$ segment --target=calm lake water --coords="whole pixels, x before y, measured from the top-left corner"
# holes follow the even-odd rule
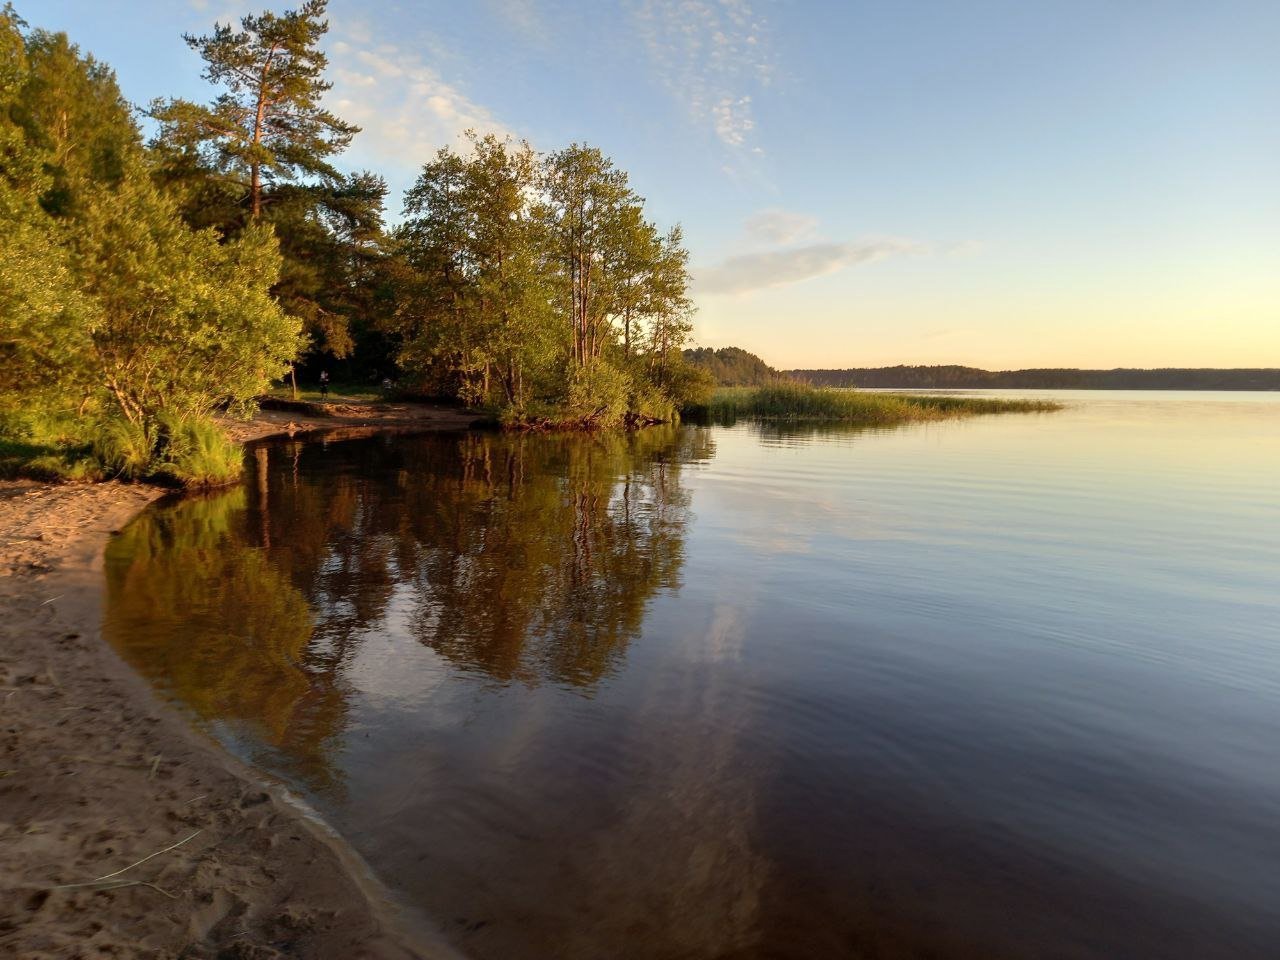
[[[282,443],[258,448],[241,489],[151,508],[111,544],[106,632],[121,654],[232,749],[305,795],[405,902],[432,919],[467,956],[494,958],[1272,958],[1280,951],[1280,394],[1060,393],[1070,406],[1058,414],[1001,416],[880,431],[751,425],[655,429],[624,437],[518,437],[466,434]]]

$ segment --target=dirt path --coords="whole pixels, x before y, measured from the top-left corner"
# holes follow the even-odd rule
[[[0,955],[27,958],[400,958],[453,955],[430,935],[396,913],[352,853],[290,800],[282,789],[265,784],[158,699],[100,638],[102,551],[110,534],[161,493],[153,488],[115,484],[52,486],[29,483],[0,483],[0,833]],[[272,412],[237,432],[243,439],[279,433],[292,419],[295,430],[318,426],[307,418]],[[438,426],[466,426],[469,420],[445,410],[433,419]],[[323,417],[324,426],[364,426]],[[404,425],[425,426],[434,418],[417,416]]]

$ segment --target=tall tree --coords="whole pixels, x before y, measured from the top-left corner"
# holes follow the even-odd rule
[[[274,291],[286,311],[302,320],[312,345],[341,359],[353,348],[352,325],[363,317],[357,288],[363,273],[381,253],[386,182],[371,173],[343,175],[331,164],[359,130],[321,106],[331,83],[323,77],[328,61],[318,45],[327,31],[326,0],[308,0],[298,9],[279,14],[268,12],[243,17],[238,28],[217,23],[212,34],[184,38],[205,62],[204,78],[223,91],[209,106],[173,99],[152,103],[151,114],[161,125],[152,147],[162,159],[163,181],[185,193],[184,216],[193,227],[214,226],[226,237],[235,237],[250,223],[269,222],[275,227],[283,256],[280,280]]]
[[[59,375],[86,346],[86,327],[80,298],[72,286],[61,225],[48,214],[41,202],[54,187],[50,153],[33,145],[15,117],[25,117],[24,103],[31,74],[22,22],[9,4],[0,10],[0,364],[5,372],[0,385],[0,407],[35,402],[46,392],[58,392]]]
[[[273,191],[271,208],[266,218],[275,228],[283,256],[282,274],[274,291],[286,311],[300,318],[317,346],[338,358],[347,357],[354,347],[355,328],[376,318],[370,281],[386,251],[382,208],[387,190],[384,179],[374,174],[362,171],[325,184],[280,186]]]
[[[345,149],[359,128],[343,121],[321,106],[321,98],[333,86],[323,78],[328,59],[317,46],[329,27],[324,15],[328,0],[307,0],[300,9],[279,14],[270,12],[242,17],[239,31],[229,24],[216,24],[212,35],[183,37],[205,62],[204,79],[225,89],[209,107],[177,99],[154,102],[151,113],[163,126],[161,137],[175,147],[200,151],[223,178],[241,188],[252,219],[262,217],[272,186],[311,177],[334,183],[342,178],[328,160]]]
[[[551,254],[558,266],[563,283],[563,299],[571,326],[574,364],[583,365],[600,356],[607,341],[607,326],[616,306],[607,265],[625,259],[619,248],[626,244],[627,228],[639,220],[640,199],[629,186],[627,176],[596,148],[575,144],[546,158],[543,177],[545,204],[541,210],[547,227]]]
[[[398,233],[410,277],[400,311],[401,362],[415,373],[446,368],[462,398],[523,411],[529,399],[557,404],[565,418],[593,424],[669,418],[672,409],[671,368],[684,362],[678,351],[688,336],[687,256],[678,227],[664,235],[644,216],[643,201],[629,188],[626,175],[597,149],[576,145],[541,159],[523,145],[473,135],[467,156],[445,148],[427,165],[406,198],[405,219]]]
[[[40,199],[46,210],[57,217],[75,214],[77,198],[92,184],[118,185],[129,162],[140,154],[139,132],[130,107],[121,94],[112,71],[90,55],[83,55],[65,34],[34,30],[25,37],[25,77],[10,110],[30,149],[38,151],[49,181]]]
[[[641,307],[649,323],[645,345],[649,380],[670,394],[673,383],[673,369],[685,364],[682,351],[692,332],[693,304],[688,292],[688,252],[684,246],[682,229],[678,225],[659,238],[645,276],[645,299]]]
[[[554,363],[558,339],[540,233],[542,226],[531,214],[530,200],[537,186],[538,165],[530,146],[470,134],[471,154],[464,158],[445,148],[427,165],[406,198],[406,220],[401,230],[406,256],[421,278],[411,321],[420,333],[409,340],[410,356],[426,347],[433,358],[449,357],[461,379],[463,393],[470,401],[487,401],[496,386],[505,405],[523,407],[530,373],[536,378]]]
[[[412,188],[406,193],[403,222],[396,234],[410,272],[400,290],[402,302],[395,325],[402,341],[399,363],[417,379],[437,389],[446,386],[446,379],[457,379],[461,394],[469,401],[475,365],[471,347],[476,338],[467,306],[471,285],[467,247],[470,237],[467,182],[468,172],[466,160],[449,148],[442,148],[423,168]]]

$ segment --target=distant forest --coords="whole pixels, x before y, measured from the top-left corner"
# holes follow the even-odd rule
[[[889,388],[988,388],[1061,389],[1195,390],[1280,390],[1280,368],[1238,369],[1132,369],[1092,370],[1070,369],[1030,369],[1007,371],[992,371],[956,365],[924,366],[899,365],[894,367],[834,369],[802,369],[785,372],[787,376],[819,386]]]
[[[686,361],[710,373],[718,386],[760,386],[789,378],[766,363],[759,356],[737,347],[727,347],[716,349],[703,347],[686,349],[683,356]]]
[[[1280,368],[1233,369],[1184,369],[1180,368],[1087,370],[1065,368],[992,371],[956,365],[831,369],[801,369],[780,372],[755,354],[738,347],[708,348],[685,349],[684,360],[710,373],[718,386],[760,386],[783,380],[797,380],[817,386],[887,388],[964,388],[1211,390],[1280,390]]]

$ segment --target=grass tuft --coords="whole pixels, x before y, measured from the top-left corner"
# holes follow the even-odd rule
[[[243,470],[243,448],[228,438],[223,430],[210,420],[199,418],[182,420],[163,416],[158,421],[158,438],[148,479],[171,482],[184,487],[199,487],[224,485],[237,479]]]
[[[147,473],[152,458],[153,440],[147,430],[126,420],[113,418],[98,422],[91,428],[90,443],[92,454],[109,476],[124,479],[138,479]]]
[[[180,419],[163,413],[147,428],[118,417],[93,418],[60,413],[52,414],[12,414],[0,420],[0,478],[26,477],[50,482],[86,482],[110,479],[141,480],[185,487],[219,486],[237,480],[243,468],[242,447],[229,439],[218,425],[205,418]]]

